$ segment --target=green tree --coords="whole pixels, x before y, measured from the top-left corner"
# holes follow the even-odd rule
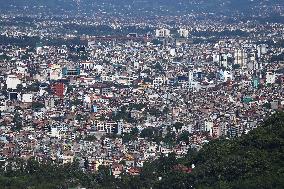
[[[240,68],[240,65],[238,64],[235,64],[231,67],[235,70]]]
[[[138,136],[139,132],[138,128],[136,127],[132,128],[132,129],[130,133],[124,133],[122,138],[123,142],[127,142],[136,140]]]
[[[38,110],[45,107],[45,104],[44,104],[40,102],[32,102],[32,109],[34,110]]]
[[[19,113],[17,112],[15,112],[13,119],[14,126],[13,129],[14,130],[18,131],[22,129],[23,124],[22,123],[22,119]]]
[[[143,129],[140,134],[140,137],[145,138],[152,138],[154,134],[154,128],[152,127],[148,127],[144,129]]]
[[[99,166],[97,175],[97,179],[98,183],[102,185],[103,187],[107,187],[112,188],[114,184],[115,179],[113,175],[112,176],[111,168],[107,166],[101,166],[103,165]]]
[[[175,124],[174,122],[173,128],[174,126],[176,130],[180,130],[184,124],[180,122],[176,122]]]
[[[183,131],[178,137],[177,141],[180,142],[182,142],[180,141],[187,143],[185,144],[189,144],[189,140],[190,134],[188,131]]]

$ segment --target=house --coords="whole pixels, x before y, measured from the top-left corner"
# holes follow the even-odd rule
[[[115,163],[111,166],[112,172],[112,173],[115,177],[115,178],[119,177],[119,176],[123,171],[123,165],[116,163]]]

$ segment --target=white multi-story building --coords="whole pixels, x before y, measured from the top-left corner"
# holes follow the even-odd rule
[[[247,61],[247,54],[244,50],[240,49],[236,49],[238,50],[235,50],[234,55],[235,62],[233,63],[238,64],[242,67],[246,65]]]
[[[16,75],[8,75],[6,81],[7,89],[17,89],[17,86],[23,83],[22,82]]]
[[[276,79],[276,77],[275,73],[271,72],[267,72],[266,75],[266,84],[271,84],[275,83]]]
[[[25,103],[32,103],[33,101],[33,94],[23,94],[22,97],[22,102]]]
[[[170,35],[170,30],[168,29],[163,28],[161,29],[156,29],[155,33],[156,35],[156,37],[169,37]]]
[[[186,29],[181,28],[181,29],[178,30],[178,32],[181,38],[182,37],[187,38],[189,35],[189,31]]]

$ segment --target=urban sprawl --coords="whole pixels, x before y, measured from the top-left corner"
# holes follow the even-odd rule
[[[66,17],[62,19],[47,19],[41,16],[30,15],[28,20],[18,15],[21,19],[15,20],[15,15],[1,14],[0,21],[6,24],[0,27],[0,112],[0,162],[12,158],[46,160],[64,164],[78,161],[82,169],[93,172],[97,171],[100,165],[111,166],[113,176],[118,177],[123,171],[133,175],[139,175],[141,168],[145,162],[154,160],[161,156],[175,153],[177,157],[182,157],[191,149],[201,149],[203,145],[214,139],[223,138],[231,139],[247,133],[261,124],[267,116],[284,109],[284,45],[284,25],[279,23],[263,23],[254,21],[225,23],[224,18],[197,20],[193,14],[183,17],[170,17],[176,23],[171,25],[168,17],[161,17],[149,22],[139,19],[129,19],[121,20],[108,17],[105,21],[97,15],[97,20],[87,19],[73,19]],[[81,34],[80,28],[107,30],[110,34]],[[20,24],[31,19],[32,24]],[[27,40],[28,46],[20,43]],[[215,17],[209,14],[203,17]],[[13,24],[7,24],[13,19]]]

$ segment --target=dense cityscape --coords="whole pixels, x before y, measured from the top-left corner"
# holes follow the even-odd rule
[[[44,186],[50,188],[171,188],[170,185],[158,185],[148,182],[148,186],[114,184],[123,180],[126,175],[133,179],[145,175],[145,166],[174,156],[175,161],[192,156],[216,140],[232,141],[239,140],[265,124],[267,119],[284,110],[284,4],[280,1],[261,1],[248,3],[249,10],[229,8],[228,2],[234,6],[235,1],[222,2],[216,0],[216,5],[209,10],[204,7],[205,1],[178,1],[172,5],[169,1],[152,3],[148,0],[144,2],[127,0],[120,4],[112,1],[59,1],[55,9],[53,4],[34,5],[14,2],[3,4],[0,14],[0,146],[0,160],[4,176],[8,170],[17,171],[22,169],[13,160],[20,161],[25,170],[31,162],[39,166],[47,162],[57,166],[75,165],[82,174],[106,175],[107,180],[95,178],[97,185],[86,184],[82,181],[65,181],[64,185]],[[188,164],[176,163],[170,169],[188,175],[196,175],[195,169],[204,166],[198,161],[188,160]],[[44,188],[43,186],[13,185],[3,181],[3,188]],[[193,182],[174,186],[178,188],[201,188]],[[166,173],[157,174],[153,171],[153,177],[159,182],[164,182]],[[283,158],[283,134],[281,140]],[[279,184],[271,188],[282,188]],[[283,118],[280,132],[283,131]]]

